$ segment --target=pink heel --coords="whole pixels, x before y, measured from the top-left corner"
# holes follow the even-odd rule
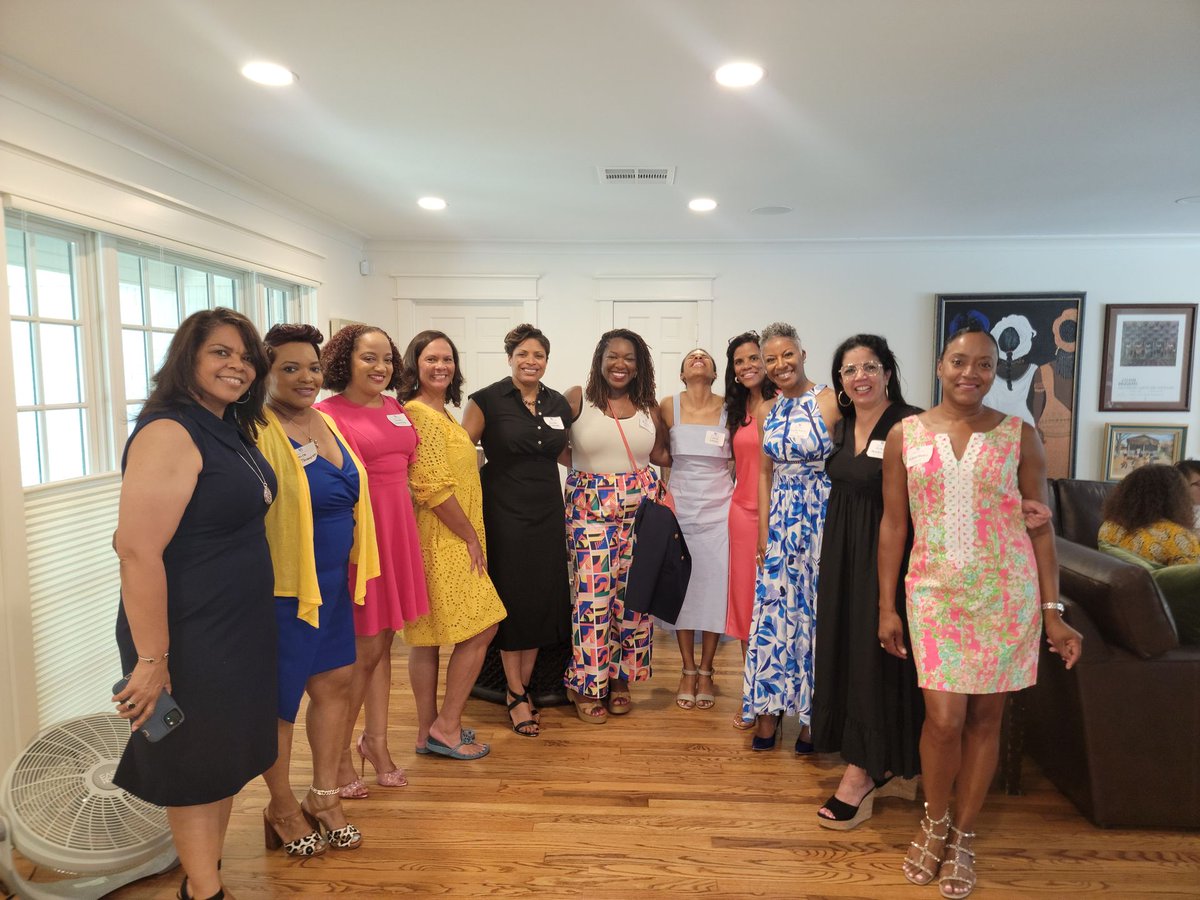
[[[369,760],[376,771],[377,783],[383,787],[402,787],[408,784],[404,771],[400,767],[388,772],[379,772],[379,766],[366,750],[365,741],[365,732],[360,735],[356,746],[362,762],[362,771],[365,776],[365,763]]]

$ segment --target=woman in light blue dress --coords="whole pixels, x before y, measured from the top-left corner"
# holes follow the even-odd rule
[[[700,348],[686,354],[679,373],[687,391],[661,400],[660,412],[669,430],[671,457],[669,486],[675,501],[677,517],[692,557],[691,577],[680,613],[674,625],[682,659],[682,675],[675,702],[682,709],[711,709],[715,703],[713,662],[725,624],[728,604],[729,554],[728,514],[732,495],[731,456],[723,397],[712,392],[717,367],[712,356]],[[701,632],[701,656],[698,666],[694,655],[696,631]]]
[[[802,754],[812,751],[809,729],[811,714],[813,677],[812,654],[820,548],[830,482],[824,470],[825,460],[833,452],[832,431],[840,416],[832,390],[809,380],[804,373],[805,353],[794,327],[776,322],[762,332],[762,354],[768,378],[780,389],[762,423],[763,455],[760,479],[760,526],[758,571],[743,685],[743,719],[756,719],[752,750],[767,750],[776,746],[783,715],[796,715],[802,728],[795,749]]]

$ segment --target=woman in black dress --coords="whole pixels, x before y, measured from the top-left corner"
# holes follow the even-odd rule
[[[274,472],[255,446],[254,434],[264,422],[262,411],[268,360],[252,322],[232,310],[220,308],[188,316],[174,336],[153,390],[126,445],[115,548],[120,559],[121,601],[117,623],[117,641],[128,684],[112,698],[134,729],[113,779],[116,785],[149,802],[164,806],[185,875],[180,897],[223,898],[218,864],[234,797],[246,783],[264,772],[276,759],[276,646],[272,567],[263,520],[277,489]],[[158,742],[145,741],[136,731],[149,719],[165,686],[186,715],[182,723]]]
[[[915,799],[915,776],[919,770],[919,739],[923,718],[923,704],[912,663],[886,654],[878,641],[878,602],[877,547],[883,507],[882,484],[883,444],[895,422],[921,411],[903,402],[898,364],[884,337],[860,333],[844,341],[834,353],[831,381],[844,417],[834,430],[835,451],[825,463],[831,485],[821,551],[816,630],[813,741],[817,752],[840,752],[848,764],[836,792],[818,812],[818,824],[837,830],[849,830],[872,816],[874,798],[889,795]],[[898,596],[903,597],[903,579],[899,579]]]
[[[566,443],[571,411],[562,395],[542,384],[551,345],[542,331],[524,323],[509,331],[503,342],[513,375],[471,394],[462,422],[472,440],[482,442],[487,461],[481,472],[489,574],[509,614],[500,624],[496,640],[507,682],[508,706],[514,733],[534,738],[540,733],[540,718],[527,693],[539,648],[565,643],[569,635],[570,598],[562,497],[557,460]]]

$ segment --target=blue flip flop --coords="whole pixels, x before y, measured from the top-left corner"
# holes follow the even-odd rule
[[[452,747],[436,738],[431,734],[427,735],[426,744],[426,750],[430,753],[458,760],[474,760],[482,758],[490,753],[490,746],[486,744],[481,745],[483,749],[479,752],[472,754],[463,753],[458,748],[475,742],[475,732],[470,729],[461,729],[460,734],[460,743]]]

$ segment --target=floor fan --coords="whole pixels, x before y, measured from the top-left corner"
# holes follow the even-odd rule
[[[128,722],[111,714],[95,714],[66,721],[40,733],[10,766],[0,787],[0,876],[25,900],[50,900],[67,897],[94,900],[134,880],[171,870],[178,864],[164,810],[135,797],[113,785],[112,778],[122,752],[131,735]],[[15,848],[31,862],[69,876],[53,882],[33,882],[22,877],[15,871],[12,852]]]

